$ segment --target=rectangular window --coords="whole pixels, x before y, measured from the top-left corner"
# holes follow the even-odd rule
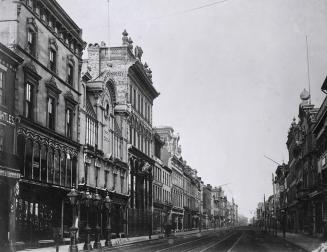
[[[90,118],[88,116],[86,120],[87,121],[86,128],[86,143],[92,146],[98,145],[97,144],[98,126],[96,122]]]
[[[72,138],[72,111],[69,109],[67,109],[66,112],[66,135],[68,138]]]
[[[134,96],[133,105],[136,110],[136,91],[134,88],[133,93],[134,91]]]
[[[140,112],[140,94],[138,94],[138,100],[137,107],[137,111]]]
[[[321,161],[322,166],[324,166],[326,163],[326,156],[324,156]]]
[[[53,130],[55,129],[55,102],[54,98],[50,97],[49,96],[48,103],[48,127]]]
[[[68,68],[68,73],[67,80],[70,85],[73,85],[73,83],[74,69],[72,65],[69,65]]]
[[[50,70],[54,71],[55,73],[56,69],[56,51],[52,49],[50,49],[49,60],[50,58]]]
[[[125,184],[124,180],[125,182],[124,176],[121,176],[121,192],[123,195],[124,191],[124,182]]]
[[[141,115],[143,116],[144,115],[143,108],[143,96],[141,99],[141,109],[140,107],[141,111]]]
[[[0,125],[0,151],[4,151],[4,138],[5,136],[4,125]]]
[[[117,181],[117,174],[113,174],[113,189],[117,188],[116,187]]]
[[[5,87],[4,72],[0,71],[0,104],[5,104],[5,90],[4,92]]]
[[[30,54],[34,56],[35,56],[36,52],[36,35],[35,31],[34,31],[31,29],[29,29],[27,33],[27,48]]]
[[[96,186],[97,188],[99,184],[99,180],[100,168],[99,167],[96,167],[95,172],[95,178]]]
[[[108,181],[109,171],[105,170],[105,175],[104,180],[105,178],[104,187],[107,188],[108,188]]]
[[[26,82],[25,89],[25,117],[29,119],[32,119],[33,103],[33,89],[31,84],[27,83]]]
[[[132,92],[132,85],[130,85],[130,94],[129,92],[130,97],[129,100],[130,98],[129,102],[132,104],[133,93]]]

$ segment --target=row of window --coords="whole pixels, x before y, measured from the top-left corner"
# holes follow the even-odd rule
[[[167,172],[158,167],[154,167],[153,172],[154,179],[163,183],[164,185],[171,186],[170,179],[170,173]]]
[[[24,115],[27,119],[34,120],[33,115],[33,111],[35,106],[34,91],[34,86],[31,84],[27,82],[25,85],[25,92],[24,111]],[[52,130],[56,130],[57,98],[50,96],[48,96],[47,109],[47,127]],[[66,137],[71,139],[72,137],[73,116],[73,112],[71,108],[66,108],[65,111],[65,135]]]
[[[182,192],[175,189],[172,189],[172,201],[173,205],[181,208],[183,207],[183,196]]]
[[[151,123],[151,114],[152,116],[151,109],[152,109],[150,103],[148,103],[141,93],[131,85],[130,86],[129,97],[129,101],[137,112],[139,112],[142,117],[147,121],[150,123]]]
[[[98,121],[91,117],[87,115],[86,116],[86,137],[85,142],[86,144],[95,147],[99,146],[98,145]],[[115,157],[120,158],[122,161],[123,157],[123,139],[112,132],[111,135],[111,147],[110,145],[111,150],[111,154]],[[113,124],[113,122],[110,123]]]
[[[69,33],[67,31],[54,16],[51,15],[50,11],[47,10],[44,6],[40,4],[40,1],[28,0],[27,1],[27,6],[31,9],[29,10],[33,11],[36,16],[40,18],[43,23],[44,24],[53,32],[57,35],[58,35],[59,39],[63,41],[71,51],[72,50],[74,53],[79,54],[80,50],[79,46],[76,43],[74,39],[72,39],[72,35]]]
[[[29,28],[27,32],[27,48],[26,48],[31,55],[35,57],[36,56],[37,48],[37,33],[34,29],[30,28]],[[58,58],[57,51],[57,47],[54,46],[49,48],[49,68],[52,72],[56,73],[58,64],[57,59]],[[74,83],[74,62],[70,60],[67,66],[67,77],[66,79],[68,84],[73,85]]]
[[[77,162],[76,158],[71,157],[70,154],[61,152],[60,150],[50,148],[50,147],[36,143],[34,143],[29,139],[26,140],[23,135],[19,135],[17,141],[17,148],[18,156],[21,157],[21,166],[22,168],[21,173],[25,178],[43,182],[53,184],[59,185],[67,187],[71,187],[76,184],[76,176]]]
[[[180,175],[174,172],[172,174],[172,184],[176,185],[182,188],[183,186],[183,177]]]
[[[168,203],[172,202],[171,201],[171,195],[170,191],[168,191],[162,188],[155,185],[153,185],[153,197],[154,201]]]
[[[104,177],[105,181],[104,184],[104,188],[109,188],[114,190],[119,193],[123,193],[122,194],[126,193],[124,187],[125,182],[125,178],[124,176],[120,176],[120,182],[118,185],[118,174],[114,173],[112,175],[112,180],[110,184],[109,177],[110,172],[107,170],[105,170],[104,173]],[[98,181],[98,177],[96,177],[97,179]],[[99,172],[98,170],[97,172]]]
[[[151,141],[146,138],[143,134],[139,133],[136,129],[131,126],[130,127],[130,143],[144,153],[149,156],[151,155]]]

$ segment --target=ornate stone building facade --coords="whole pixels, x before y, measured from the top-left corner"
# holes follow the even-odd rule
[[[16,204],[18,189],[19,188],[18,181],[20,177],[19,157],[17,155],[16,127],[17,121],[14,114],[15,110],[14,104],[15,96],[15,85],[16,73],[18,66],[22,63],[23,59],[13,52],[7,47],[0,43],[0,248],[8,248],[13,249],[15,243],[16,225]]]
[[[135,234],[143,234],[151,232],[151,220],[150,216],[152,207],[152,171],[155,162],[153,158],[152,147],[152,109],[153,101],[159,94],[154,87],[152,81],[152,72],[146,63],[142,63],[141,59],[143,51],[140,47],[136,46],[133,53],[133,43],[127,32],[123,31],[122,46],[114,47],[108,47],[103,43],[99,44],[89,45],[88,50],[88,58],[85,63],[90,69],[90,74],[99,78],[111,78],[117,91],[116,97],[115,114],[121,114],[120,121],[126,120],[126,126],[121,129],[128,137],[128,154],[129,174],[128,179],[130,200],[129,201],[128,219],[129,221],[127,231],[128,235]]]
[[[179,231],[183,230],[184,212],[184,167],[186,164],[183,160],[181,154],[181,148],[178,143],[179,139],[178,135],[174,134],[174,129],[170,127],[155,127],[155,131],[165,143],[163,150],[162,160],[167,163],[169,168],[172,170],[171,179],[171,193],[172,207],[170,215],[172,230]]]
[[[79,84],[80,65],[84,42],[81,37],[82,31],[56,2],[52,0],[26,0],[22,1],[0,1],[0,16],[2,20],[0,24],[1,41],[24,59],[24,64],[18,68],[15,86],[15,115],[19,117],[19,123],[17,127],[17,152],[21,159],[19,164],[22,177],[19,184],[19,194],[17,203],[16,232],[16,239],[32,246],[40,239],[52,238],[55,228],[63,235],[71,223],[70,207],[65,200],[68,190],[77,183],[77,158],[79,150],[78,135],[78,102],[80,93]]]
[[[112,201],[111,212],[111,232],[114,238],[127,231],[126,222],[126,211],[128,200],[128,195],[127,180],[128,176],[127,133],[127,121],[124,114],[116,110],[117,102],[117,86],[114,80],[107,74],[99,76],[90,76],[91,69],[84,65],[82,69],[80,111],[79,117],[80,133],[80,140],[81,148],[79,162],[79,189],[83,191],[87,190],[92,193],[98,193],[100,198],[104,199],[108,193]],[[86,223],[87,208],[82,207],[80,224],[81,232],[87,226],[96,227],[96,218],[90,218],[90,223]],[[101,212],[101,221],[100,225],[102,234],[106,232],[107,215],[104,207]]]
[[[286,191],[286,200],[285,209],[287,213],[287,229],[292,232],[307,232],[312,233],[314,228],[313,219],[316,213],[313,212],[314,208],[314,202],[312,196],[317,181],[317,165],[316,142],[313,133],[313,129],[316,122],[316,117],[318,110],[309,101],[310,95],[305,89],[301,94],[301,98],[302,102],[299,106],[299,121],[293,120],[288,135],[287,146],[289,153],[288,171],[286,179],[287,186]],[[318,206],[317,210],[320,211],[322,208]],[[319,227],[317,231],[322,232],[322,231]],[[318,211],[318,216],[322,216],[321,215]]]

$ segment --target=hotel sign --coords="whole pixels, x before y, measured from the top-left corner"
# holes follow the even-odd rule
[[[5,112],[0,110],[0,121],[1,121],[14,126],[15,124],[15,117]]]

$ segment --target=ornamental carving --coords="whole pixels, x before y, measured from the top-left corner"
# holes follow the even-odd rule
[[[56,140],[49,137],[42,136],[35,132],[29,129],[21,127],[18,127],[17,131],[17,135],[21,134],[22,135],[26,138],[31,140],[35,143],[36,142],[41,145],[45,145],[54,149],[57,149],[72,156],[73,157],[77,157],[78,153],[78,150],[62,143],[57,142]]]

